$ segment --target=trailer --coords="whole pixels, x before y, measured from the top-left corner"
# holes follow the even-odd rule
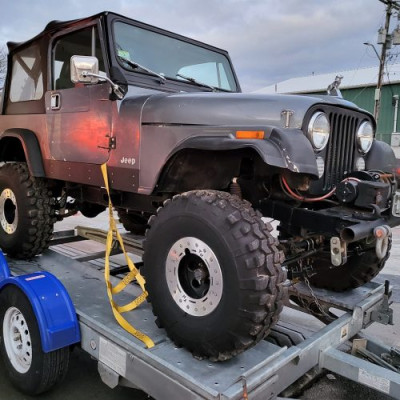
[[[41,342],[37,344],[43,354],[58,354],[72,345],[79,346],[98,362],[98,370],[104,383],[112,388],[119,385],[140,389],[156,399],[275,399],[308,372],[328,370],[375,389],[394,398],[400,398],[400,354],[398,350],[362,336],[361,330],[373,323],[394,323],[389,301],[391,290],[388,282],[381,284],[371,282],[362,287],[342,293],[312,288],[304,282],[289,286],[290,300],[287,306],[316,315],[327,324],[309,337],[297,329],[278,325],[271,335],[275,342],[264,340],[244,353],[224,362],[213,363],[208,360],[195,358],[185,349],[176,347],[169,339],[164,330],[157,327],[150,308],[146,303],[125,317],[133,326],[151,338],[156,345],[150,349],[119,326],[112,315],[103,280],[104,250],[95,242],[105,242],[106,231],[79,226],[74,230],[55,233],[50,250],[31,261],[3,260],[0,270],[0,297],[6,288],[14,287],[30,301],[39,329]],[[140,267],[143,238],[126,233],[124,240],[126,249],[136,256]],[[119,248],[113,249],[114,259],[111,263],[113,284],[122,278],[127,266],[118,261]],[[25,345],[19,328],[11,322],[8,326],[12,349],[13,343]],[[132,283],[118,299],[126,303],[141,290]],[[25,369],[29,360],[10,360],[10,364]],[[67,244],[79,241],[84,251],[72,251]],[[352,354],[343,350],[354,337]],[[5,342],[8,330],[3,327]],[[62,364],[57,376],[62,375]],[[58,381],[54,378],[50,386]],[[340,312],[332,313],[333,308]]]

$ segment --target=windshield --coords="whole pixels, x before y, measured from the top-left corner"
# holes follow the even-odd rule
[[[224,55],[177,39],[121,22],[114,23],[114,35],[116,51],[117,55],[138,64],[167,78],[188,82],[183,76],[192,78],[200,83],[224,90],[233,91],[237,90],[235,80],[228,60]],[[128,63],[123,63],[124,68],[132,70]]]

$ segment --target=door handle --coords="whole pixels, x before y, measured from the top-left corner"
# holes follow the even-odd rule
[[[56,94],[51,94],[51,100],[50,104],[51,110],[59,110],[61,106],[61,97],[59,93],[54,93]]]

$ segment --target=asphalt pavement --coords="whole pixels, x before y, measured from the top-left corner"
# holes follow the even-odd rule
[[[75,348],[71,354],[69,371],[64,382],[49,392],[36,397],[27,396],[20,393],[12,387],[6,378],[4,367],[0,362],[0,400],[26,400],[30,399],[59,400],[140,400],[149,398],[146,394],[137,390],[119,387],[112,389],[108,388],[101,380],[97,371],[97,362],[91,358],[79,348]],[[391,256],[382,272],[375,280],[382,282],[386,279],[389,279],[393,288],[393,297],[392,295],[395,322],[395,326],[385,326],[378,324],[374,324],[365,331],[375,338],[392,346],[394,345],[400,348],[400,337],[399,333],[400,319],[400,228],[394,228],[393,233],[393,244]],[[390,397],[360,385],[334,374],[328,374],[320,379],[297,397],[298,399],[309,400],[323,399],[328,400],[384,400]],[[63,230],[72,228],[78,225],[88,225],[93,226],[94,223],[103,228],[107,225],[106,214],[102,214],[99,219],[89,220],[81,216],[69,218],[62,222],[56,224],[56,230]]]

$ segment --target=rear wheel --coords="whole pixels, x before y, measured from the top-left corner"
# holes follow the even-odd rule
[[[380,261],[376,255],[375,248],[369,248],[364,250],[358,254],[357,253],[350,256],[346,264],[338,267],[333,267],[329,258],[322,258],[314,260],[314,266],[316,274],[309,278],[311,284],[317,287],[337,291],[343,291],[361,286],[370,281],[382,270],[390,254],[391,242],[390,236],[388,250],[386,255]]]
[[[69,348],[64,348],[48,353],[43,353],[39,330],[34,312],[28,299],[21,290],[13,286],[8,286],[0,292],[0,313],[1,331],[0,352],[10,380],[20,391],[30,395],[36,395],[45,392],[64,378],[68,369],[69,359]]]
[[[158,319],[158,324],[166,329],[175,344],[184,346],[198,356],[218,360],[228,359],[252,346],[264,337],[276,322],[282,309],[286,293],[282,285],[286,277],[280,266],[284,254],[277,249],[277,241],[270,234],[272,227],[261,220],[261,216],[251,208],[250,204],[226,193],[214,191],[192,191],[167,200],[157,214],[149,219],[150,227],[146,235],[143,271],[154,312]]]
[[[41,253],[48,247],[51,237],[55,220],[52,196],[46,185],[45,181],[30,176],[26,163],[7,163],[0,167],[0,247],[4,252],[13,257],[26,259]]]

